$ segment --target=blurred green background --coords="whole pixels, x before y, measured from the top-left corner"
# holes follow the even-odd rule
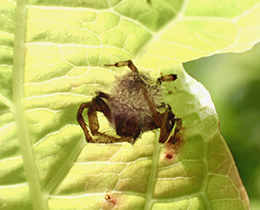
[[[260,44],[256,44],[254,48],[243,53],[236,54],[232,53],[216,55],[190,62],[184,64],[184,67],[191,76],[203,84],[210,93],[218,114],[220,121],[220,126],[221,132],[225,139],[232,153],[244,185],[248,193],[251,202],[252,210],[260,210]]]

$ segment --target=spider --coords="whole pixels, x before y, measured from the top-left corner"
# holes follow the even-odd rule
[[[95,96],[91,101],[83,103],[80,106],[77,113],[77,120],[84,132],[87,142],[96,143],[129,142],[133,144],[142,132],[160,128],[159,142],[163,143],[167,142],[174,143],[174,137],[171,132],[177,119],[177,125],[175,129],[175,133],[180,131],[181,119],[175,117],[169,105],[162,102],[162,89],[160,86],[162,82],[169,82],[177,79],[177,75],[173,74],[160,77],[157,82],[153,82],[151,78],[147,75],[139,72],[137,68],[130,59],[127,61],[121,61],[114,64],[108,64],[104,66],[113,66],[117,67],[128,66],[131,71],[128,73],[116,79],[116,80],[110,94],[98,91]],[[119,137],[112,136],[99,132],[99,124],[97,115],[97,111],[102,112],[116,132]],[[89,126],[92,136],[90,134],[85,122],[82,114],[84,109],[87,109],[87,111]],[[163,114],[158,110],[164,109]],[[93,136],[99,137],[94,140]]]

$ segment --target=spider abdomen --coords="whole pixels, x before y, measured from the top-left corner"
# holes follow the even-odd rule
[[[145,131],[148,124],[154,123],[150,108],[144,95],[144,90],[148,94],[156,108],[162,105],[161,100],[162,98],[161,93],[161,89],[158,85],[154,84],[149,77],[144,74],[132,72],[117,79],[111,93],[110,99],[108,100],[108,104],[111,110],[112,118],[112,123],[117,130],[117,134],[122,136],[126,136],[134,133],[134,137],[138,137],[141,131]]]

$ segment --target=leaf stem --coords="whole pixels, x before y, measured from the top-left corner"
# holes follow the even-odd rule
[[[45,195],[41,187],[32,147],[28,130],[25,112],[24,103],[24,75],[25,53],[25,43],[26,29],[27,11],[26,7],[27,3],[27,0],[18,0],[17,3],[16,14],[14,46],[13,74],[13,89],[14,117],[16,122],[18,139],[20,144],[20,148],[27,180],[29,188],[32,205],[33,209],[42,210],[48,210],[48,207]]]
[[[145,198],[145,203],[144,210],[148,210],[152,209],[153,201],[152,202],[154,195],[154,191],[157,175],[158,160],[159,158],[161,146],[158,141],[159,137],[158,133],[157,131],[155,137],[156,135],[154,146],[154,150],[152,158],[152,162],[151,166],[149,179],[148,184],[149,182]]]

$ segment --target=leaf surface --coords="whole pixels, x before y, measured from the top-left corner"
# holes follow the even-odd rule
[[[149,2],[137,0],[85,1],[46,1],[29,0],[27,6],[23,0],[17,2],[2,0],[0,4],[1,25],[0,94],[0,128],[1,132],[0,145],[0,209],[93,209],[246,209],[250,209],[249,201],[230,152],[220,132],[217,115],[209,94],[202,85],[187,75],[181,63],[202,57],[225,52],[241,52],[251,48],[260,39],[260,4],[256,1],[220,1],[212,3],[205,0],[189,1],[163,0],[153,0]],[[97,90],[108,92],[115,78],[126,72],[128,68],[108,68],[103,65],[129,59],[133,60],[141,71],[148,71],[155,80],[162,74],[177,73],[179,78],[174,82],[165,84],[165,102],[172,106],[174,114],[184,120],[179,143],[171,146],[158,144],[159,131],[145,132],[132,147],[129,143],[105,144],[86,144],[82,131],[76,121],[76,112],[82,102],[90,101]],[[100,115],[101,129],[107,130],[107,121]]]

